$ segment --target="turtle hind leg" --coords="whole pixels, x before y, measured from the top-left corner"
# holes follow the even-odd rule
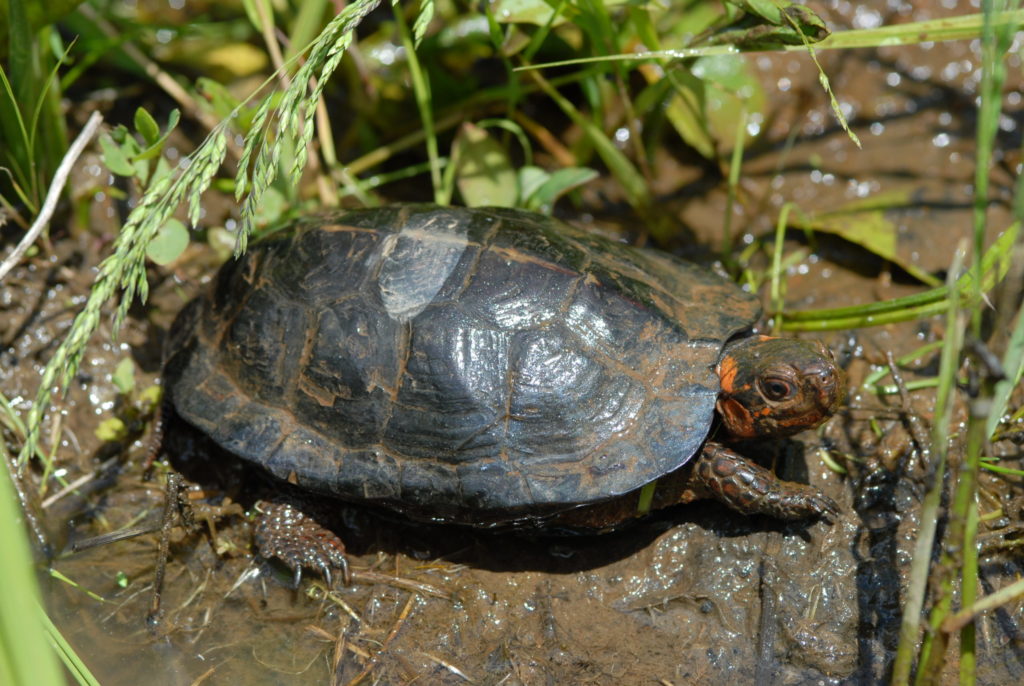
[[[324,578],[328,585],[332,585],[332,569],[341,569],[344,584],[350,584],[350,575],[344,545],[339,537],[293,505],[287,502],[260,501],[255,505],[259,515],[256,522],[254,538],[260,555],[266,558],[278,558],[295,573],[295,587],[299,585],[303,568],[317,570]]]
[[[782,520],[795,520],[813,517],[835,518],[839,513],[838,505],[830,498],[812,486],[780,480],[770,471],[750,461],[739,454],[717,443],[709,442],[704,447],[694,463],[690,483],[708,496],[717,499],[736,511],[746,514],[765,514]]]

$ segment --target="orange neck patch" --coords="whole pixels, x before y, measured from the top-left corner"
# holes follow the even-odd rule
[[[738,401],[732,398],[724,397],[719,400],[717,404],[718,411],[730,433],[736,438],[755,438],[756,434],[753,417],[747,409]]]
[[[722,390],[726,393],[730,394],[735,392],[735,381],[738,371],[738,363],[734,357],[727,355],[720,360],[717,371],[719,377]]]

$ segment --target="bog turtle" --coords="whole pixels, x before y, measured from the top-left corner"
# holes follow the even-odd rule
[[[791,519],[836,514],[836,503],[810,486],[782,481],[722,443],[735,439],[785,436],[818,425],[835,411],[845,389],[831,353],[820,343],[751,335],[760,310],[757,299],[715,273],[659,251],[635,248],[597,237],[546,217],[508,209],[463,209],[416,205],[343,212],[307,218],[253,245],[241,258],[226,263],[209,289],[181,312],[169,337],[164,379],[169,408],[225,449],[301,490],[384,507],[420,519],[485,526],[552,522],[605,527],[637,514],[641,491],[655,507],[711,496],[742,512]],[[344,566],[343,545],[289,502],[265,503],[255,539],[262,554],[281,558],[294,569]]]

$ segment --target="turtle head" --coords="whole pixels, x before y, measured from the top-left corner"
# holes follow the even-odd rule
[[[819,425],[835,413],[845,394],[845,379],[830,350],[819,342],[761,336],[754,336],[735,341],[726,347],[717,368],[721,383],[721,390],[717,403],[717,410],[726,428],[733,437],[745,439],[767,436],[787,436]]]

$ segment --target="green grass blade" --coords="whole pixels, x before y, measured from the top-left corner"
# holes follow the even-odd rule
[[[827,50],[894,46],[980,38],[983,26],[983,15],[979,13],[956,17],[890,25],[869,29],[858,29],[833,33],[827,38],[814,44],[815,51]],[[806,47],[792,45],[777,47],[770,50],[758,49],[741,50],[731,45],[716,45],[712,46],[586,57],[521,66],[515,70],[520,71],[617,61],[673,60],[749,52],[782,52],[805,51]],[[1024,9],[998,14],[993,20],[995,28],[1017,27],[1024,23]]]
[[[651,205],[650,189],[646,181],[633,164],[595,123],[583,115],[568,99],[563,96],[538,72],[532,72],[535,81],[540,87],[576,125],[580,127],[593,145],[599,156],[622,187],[631,206],[641,212]]]
[[[955,292],[947,285],[910,296],[861,305],[838,308],[787,313],[782,316],[781,329],[789,331],[817,331],[869,326],[905,321],[938,314],[946,309],[946,303],[951,292],[962,294],[960,298],[969,298],[974,289],[974,272],[966,272],[959,278]],[[1019,232],[1019,224],[1014,223],[990,246],[982,261],[981,292],[988,291],[1004,278],[1010,265],[1009,257]]]
[[[54,93],[53,89],[59,86],[59,69],[64,63],[73,45],[68,45],[64,52],[53,65],[37,97],[37,101],[34,106],[31,119],[28,127],[30,146],[34,151],[37,147],[37,136],[42,132],[45,137],[49,138],[54,133],[51,128],[41,131],[40,122],[47,115],[46,106],[50,103]],[[62,155],[67,146],[63,135],[55,137],[59,140],[48,141],[52,144],[57,143]]]
[[[100,686],[100,682],[95,677],[75,650],[66,640],[59,630],[41,608],[39,613],[44,628],[49,638],[52,647],[59,657],[65,668],[80,686]]]
[[[935,466],[932,472],[931,482],[922,504],[920,522],[910,572],[910,580],[903,609],[897,651],[893,666],[891,685],[902,686],[908,684],[918,638],[922,610],[929,579],[929,567],[938,523],[948,445],[948,429],[952,406],[950,400],[959,363],[963,331],[960,320],[960,297],[951,297],[947,301],[947,333],[940,360],[940,383],[936,395],[931,451]],[[957,282],[954,277],[962,267],[962,254],[958,252],[950,268],[949,287],[956,296]],[[923,649],[921,663],[926,658]]]
[[[985,20],[982,13],[900,24],[891,24],[875,28],[837,32],[815,45],[815,49],[844,49],[901,45],[914,45],[926,42],[937,42],[977,38],[981,36]],[[998,28],[1018,26],[1024,22],[1024,11],[1018,11],[1000,13],[993,17],[993,26]]]
[[[4,469],[0,475],[0,548],[3,552],[3,600],[0,604],[0,683],[11,686],[60,686],[65,683],[39,617],[41,613],[38,587],[30,550],[21,523],[21,515],[16,505],[17,500],[8,472]]]
[[[976,276],[973,287],[975,299],[980,301],[986,219],[986,212],[989,202],[989,179],[993,148],[1001,114],[1001,95],[1006,73],[1003,57],[1010,47],[1014,26],[1006,23],[997,26],[994,17],[1003,14],[1008,0],[989,0],[983,4],[982,57],[982,80],[980,90],[980,108],[976,133],[976,151],[973,208],[974,241],[973,266]],[[972,330],[975,337],[981,338],[981,309],[976,309],[972,315]]]
[[[993,401],[992,411],[986,426],[986,435],[990,437],[994,435],[1002,417],[1005,413],[1011,394],[1021,379],[1021,374],[1024,369],[1024,309],[1017,311],[1017,320],[1002,362],[1007,378],[997,383]]]
[[[450,203],[452,188],[446,188],[443,183],[439,151],[434,121],[432,100],[429,81],[417,57],[413,37],[404,16],[401,3],[393,3],[393,10],[406,54],[410,77],[425,136],[425,140],[430,166],[430,172],[435,201],[442,206]]]
[[[289,61],[298,54],[304,52],[320,31],[323,26],[325,16],[330,0],[304,0],[298,5],[298,10],[290,31],[289,44],[284,56],[285,61]]]
[[[30,209],[34,214],[37,210],[36,202],[29,197],[33,185],[31,168],[28,163],[31,156],[30,138],[19,105],[19,101],[12,84],[2,65],[0,65],[0,132],[0,140],[3,144],[1,160],[3,165],[7,166],[14,186],[20,190],[19,197]]]
[[[782,273],[782,255],[785,233],[785,228],[788,224],[789,213],[796,207],[793,203],[788,202],[781,208],[777,222],[773,246],[770,282],[770,301],[774,312],[781,314],[783,310]],[[778,330],[779,326],[779,317],[774,317],[773,322],[773,329]]]

